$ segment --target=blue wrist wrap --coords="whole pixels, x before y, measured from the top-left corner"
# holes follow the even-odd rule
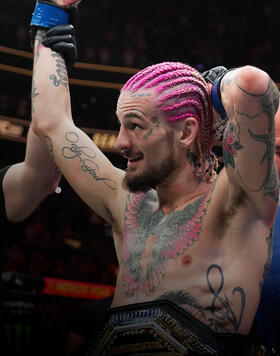
[[[68,24],[69,20],[69,16],[68,12],[61,8],[54,5],[37,2],[33,14],[30,26],[37,26],[41,27],[50,28],[57,25],[61,25]]]
[[[215,109],[220,115],[222,118],[226,118],[227,116],[226,111],[222,103],[220,93],[220,82],[222,78],[221,76],[220,78],[218,78],[214,81],[211,92],[212,100],[213,105]]]

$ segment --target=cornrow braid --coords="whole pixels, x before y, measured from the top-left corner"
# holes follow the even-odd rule
[[[137,73],[128,80],[122,89],[135,91],[136,90],[142,86],[141,79],[144,78],[145,82],[147,82],[147,78],[150,74],[157,76],[160,74],[164,74],[165,72],[169,72],[181,69],[186,69],[187,66],[182,63],[178,62],[164,62],[162,63],[149,66],[142,70]],[[151,78],[148,79],[149,81]]]
[[[158,64],[152,65],[138,72],[126,82],[121,91],[128,91],[135,92],[141,89],[155,88],[158,95],[156,99],[156,103],[159,109],[166,114],[166,117],[169,122],[174,122],[185,119],[189,117],[193,117],[198,121],[199,127],[197,142],[200,157],[195,169],[195,174],[200,178],[206,177],[207,181],[212,176],[213,170],[217,168],[217,159],[211,150],[212,144],[212,129],[213,119],[212,106],[206,81],[198,71],[189,65],[179,62],[163,62]],[[201,170],[206,159],[209,163],[209,167],[205,173]]]

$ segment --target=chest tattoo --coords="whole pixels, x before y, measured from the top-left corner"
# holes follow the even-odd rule
[[[172,212],[165,216],[161,210],[155,213],[155,207],[158,203],[157,196],[155,191],[149,191],[148,193],[130,194],[128,196],[125,215],[124,228],[123,261],[123,270],[122,279],[128,296],[140,294],[148,295],[161,283],[165,275],[167,261],[171,259],[175,259],[184,253],[186,249],[199,239],[199,235],[201,231],[202,219],[206,212],[206,209],[211,197],[211,192],[199,198],[181,210]]]

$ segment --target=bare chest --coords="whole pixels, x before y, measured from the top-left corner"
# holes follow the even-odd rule
[[[141,199],[134,204],[130,204],[126,212],[121,262],[121,270],[123,274],[123,281],[127,295],[144,294],[149,294],[161,285],[165,277],[175,269],[178,273],[191,263],[191,257],[187,252],[199,241],[202,230],[203,220],[210,197],[206,195],[198,199],[181,210],[174,211],[166,215],[160,210],[154,211],[153,199],[145,202],[145,198]]]
[[[263,266],[259,267],[259,261],[237,251],[236,246],[231,246],[225,241],[234,241],[234,238],[223,239],[211,230],[213,225],[209,225],[209,211],[208,207],[210,196],[205,195],[182,209],[166,215],[156,208],[152,200],[146,201],[140,198],[136,201],[129,201],[126,212],[124,224],[124,231],[120,256],[120,266],[114,304],[116,306],[153,300],[166,299],[173,301],[191,313],[217,331],[238,331],[245,312],[245,302],[250,299],[251,307],[246,309],[249,316],[243,330],[249,329],[253,314],[257,305],[259,292],[259,285],[263,272]],[[250,271],[254,271],[253,278],[249,278],[243,271],[248,269],[248,265]],[[265,239],[260,239],[261,247],[265,251]],[[242,249],[243,253],[247,248],[242,241]],[[233,269],[231,261],[236,261]],[[251,290],[246,297],[246,289]],[[234,315],[233,320],[229,315]],[[218,320],[221,316],[223,321]]]

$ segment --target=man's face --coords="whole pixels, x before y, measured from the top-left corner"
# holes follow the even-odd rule
[[[154,104],[152,98],[152,90],[138,93],[122,92],[118,101],[116,114],[120,123],[120,131],[115,146],[126,159],[128,159],[126,173],[124,180],[124,186],[132,192],[146,191],[165,182],[170,175],[174,171],[176,161],[174,157],[174,137],[169,125],[161,113],[157,109]]]

